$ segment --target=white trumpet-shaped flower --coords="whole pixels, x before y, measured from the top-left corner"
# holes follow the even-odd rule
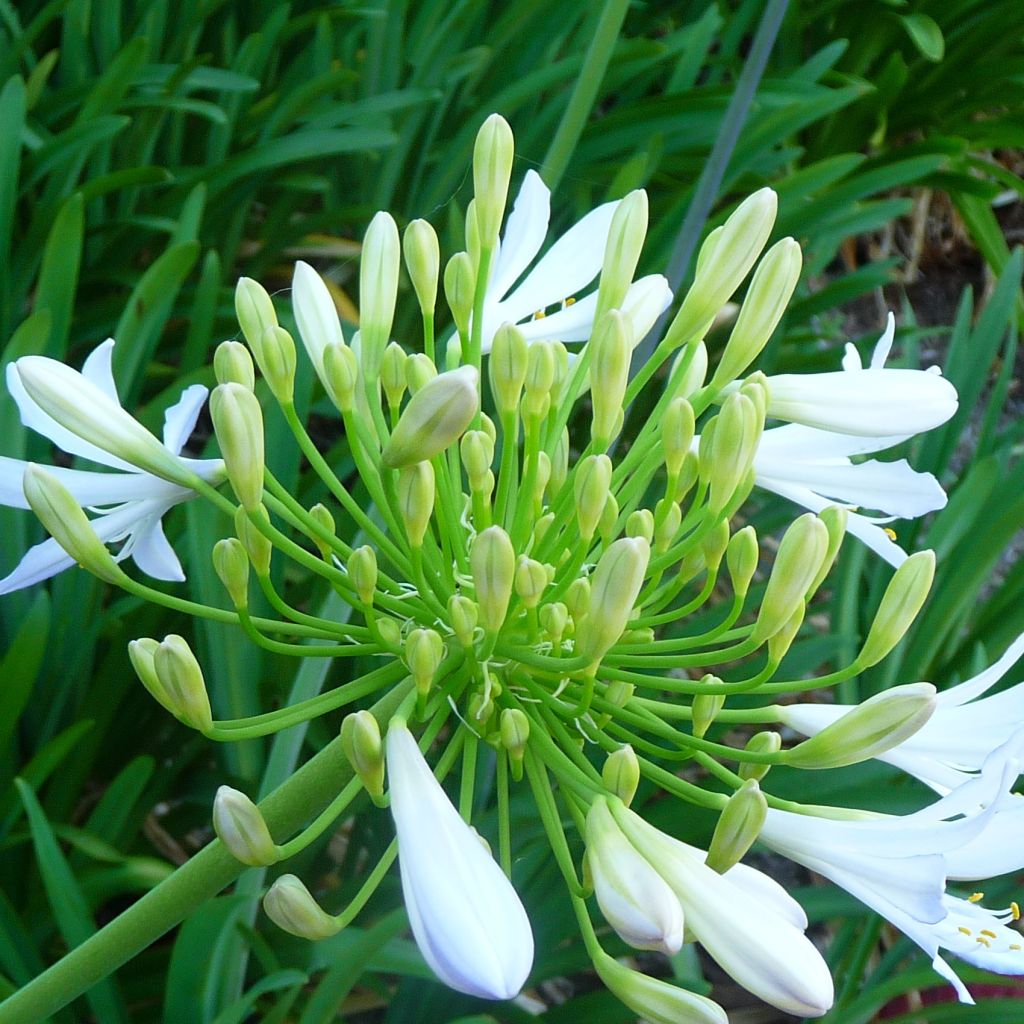
[[[107,339],[88,356],[80,374],[65,365],[43,357],[25,357],[7,366],[7,386],[19,409],[23,424],[49,439],[64,452],[118,470],[114,473],[47,467],[81,505],[98,513],[91,523],[104,543],[121,543],[116,559],[132,558],[141,571],[157,579],[180,581],[185,578],[179,559],[165,537],[161,519],[170,508],[194,496],[194,490],[139,467],[74,432],[94,417],[97,435],[124,427],[127,436],[121,454],[137,440],[163,472],[179,472],[184,480],[193,475],[214,483],[223,477],[222,461],[181,458],[180,453],[189,437],[207,395],[206,388],[195,384],[186,389],[177,403],[165,412],[162,444],[121,408],[111,368],[114,340]],[[75,563],[52,538],[30,548],[16,568],[0,582],[0,593],[6,593],[44,581]],[[17,508],[29,508],[21,485],[28,462],[0,457],[0,504]],[[59,422],[29,394],[24,377],[31,373],[33,388],[46,387],[62,401],[76,406],[74,420]]]
[[[999,660],[976,676],[937,694],[935,710],[928,722],[916,733],[878,758],[915,777],[940,793],[947,793],[973,778],[993,751],[1011,739],[1024,725],[1024,682],[993,695],[985,696],[986,692],[999,682],[1024,653],[1024,635],[1020,635]],[[780,710],[781,721],[807,736],[816,734],[850,710],[852,706],[797,703]]]
[[[517,285],[535,259],[547,235],[550,216],[550,191],[537,173],[531,170],[526,174],[492,261],[483,307],[482,352],[489,352],[494,334],[503,323],[517,324],[529,343],[537,340],[584,341],[591,336],[597,301],[597,290],[576,301],[569,301],[592,283],[601,271],[606,245],[617,202],[606,203],[591,211],[560,237]],[[621,305],[633,321],[635,339],[639,342],[673,298],[666,279],[658,274],[634,281]],[[544,312],[554,306],[562,307],[546,316]]]
[[[779,899],[759,901],[752,911],[753,896],[766,888],[751,882],[751,868],[738,877],[719,874],[704,864],[706,853],[660,832],[618,801],[609,801],[612,811],[624,833],[673,890],[683,907],[687,929],[737,982],[768,1003],[797,1016],[820,1016],[827,1012],[834,999],[833,983],[827,965],[790,913],[782,913],[775,905]]]
[[[393,719],[386,739],[386,758],[392,813],[396,827],[403,894],[413,934],[425,961],[445,984],[458,991],[488,999],[510,999],[519,993],[532,966],[534,946],[529,920],[516,892],[477,834],[459,815],[431,771],[403,720]]]

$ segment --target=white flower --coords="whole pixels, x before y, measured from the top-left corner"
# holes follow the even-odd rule
[[[78,436],[42,409],[26,390],[20,371],[23,359],[7,366],[7,383],[25,426],[48,438],[65,452],[120,471],[113,473],[47,467],[82,505],[98,513],[92,524],[98,536],[106,543],[123,542],[117,556],[118,561],[131,557],[142,571],[157,579],[177,581],[185,579],[181,564],[164,535],[161,519],[170,508],[194,496],[195,491],[140,469],[108,451]],[[85,361],[81,374],[44,357],[25,357],[35,374],[43,374],[60,366],[61,382],[76,388],[83,404],[99,390],[104,400],[98,415],[109,414],[108,423],[126,416],[140,432],[145,430],[121,408],[110,365],[114,341],[109,339],[96,348]],[[168,460],[174,460],[179,469],[215,483],[222,477],[223,463],[219,460],[194,460],[180,457],[180,451],[190,435],[207,394],[206,388],[194,385],[186,389],[178,402],[165,413],[162,448]],[[0,593],[7,593],[44,580],[75,564],[54,539],[49,539],[31,548],[12,572],[0,582]],[[21,486],[27,462],[0,457],[0,504],[17,508],[29,508]]]
[[[550,213],[550,191],[536,172],[530,170],[526,174],[492,263],[483,309],[482,352],[489,352],[495,332],[504,323],[517,324],[529,342],[545,339],[576,343],[590,338],[597,301],[597,289],[580,300],[565,304],[593,281],[601,271],[606,244],[617,202],[606,203],[591,211],[561,237],[548,250],[520,284],[515,284],[535,259],[547,235]],[[639,342],[673,298],[665,277],[652,275],[633,282],[621,306],[633,322],[635,340]],[[535,319],[535,315],[559,304],[563,308]]]
[[[994,750],[1007,742],[1024,724],[1024,682],[992,696],[984,696],[1024,654],[1024,635],[1020,635],[999,660],[977,676],[937,694],[935,713],[917,733],[877,758],[899,768],[941,793],[947,793],[974,777]],[[814,735],[850,710],[849,705],[793,704],[785,707],[779,715],[783,722],[805,735]],[[1018,841],[1015,846],[1024,848]]]
[[[310,265],[299,260],[294,267],[292,297],[293,311],[303,344],[319,378],[323,381],[325,375],[323,359],[324,349],[331,344],[343,345],[345,341],[337,310],[326,283]]]
[[[752,880],[759,874],[750,868],[722,875],[705,866],[706,853],[665,835],[617,801],[610,801],[614,816],[624,833],[668,884],[683,906],[687,929],[702,944],[715,961],[741,985],[773,1006],[798,1016],[822,1016],[834,1000],[833,982],[826,963],[796,922],[803,914],[779,908],[789,900],[776,887]],[[773,894],[769,900],[761,898],[766,891]]]
[[[911,436],[931,429],[947,421],[957,411],[957,391],[935,366],[927,370],[884,368],[892,343],[896,324],[890,312],[885,333],[876,345],[869,367],[865,369],[855,348],[848,344],[842,371],[805,374],[785,374],[768,376],[768,416],[824,430],[864,437]]]
[[[531,968],[534,948],[529,920],[515,890],[474,831],[463,821],[429,768],[405,723],[395,718],[388,729],[386,755],[392,814],[396,827],[403,894],[414,937],[426,962],[443,982],[455,990],[487,999],[509,999],[518,994]]]

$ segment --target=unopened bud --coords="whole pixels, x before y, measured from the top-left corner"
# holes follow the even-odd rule
[[[700,693],[693,697],[691,712],[692,716],[691,725],[693,735],[699,738],[703,737],[722,709],[726,701],[726,694]],[[700,682],[710,685],[721,685],[721,680],[711,675],[705,675]]]
[[[525,416],[537,419],[545,417],[550,407],[551,393],[555,376],[555,362],[554,351],[550,343],[543,341],[538,341],[528,347],[527,373],[524,385],[523,411]]]
[[[703,450],[701,454],[701,474],[709,483],[708,507],[714,513],[719,513],[728,506],[751,467],[761,433],[762,422],[752,401],[741,393],[734,393],[726,399],[716,420],[705,462]]]
[[[417,689],[422,695],[429,691],[444,655],[444,647],[442,638],[435,630],[419,628],[411,631],[405,640],[405,661]]]
[[[462,595],[453,595],[448,602],[448,617],[453,631],[460,644],[467,649],[472,647],[479,617],[479,611],[475,602]]]
[[[782,627],[767,640],[767,652],[769,664],[775,665],[780,664],[796,638],[803,623],[806,611],[806,604],[801,602],[796,607],[790,617]]]
[[[564,427],[556,442],[550,464],[550,470],[546,488],[546,492],[550,501],[554,501],[561,491],[568,477],[568,466],[570,450],[570,440],[568,429]]]
[[[359,361],[354,351],[346,344],[330,343],[324,347],[322,355],[324,368],[323,381],[329,396],[341,413],[350,413],[354,409],[359,381]]]
[[[425,353],[414,353],[407,358],[405,365],[406,381],[410,395],[414,395],[438,375],[437,370],[432,360]]]
[[[571,617],[578,624],[588,612],[591,606],[592,586],[589,578],[581,577],[573,581],[567,589],[564,596],[564,601]]]
[[[822,584],[836,561],[845,535],[848,519],[848,510],[841,506],[828,506],[817,514],[828,530],[828,544],[822,565],[808,591],[807,598],[810,599]]]
[[[483,691],[476,691],[470,698],[467,708],[469,720],[484,734],[488,731],[488,724],[494,712],[495,708],[493,699]]]
[[[530,722],[527,716],[520,710],[516,708],[504,708],[500,716],[500,737],[502,745],[509,755],[513,778],[517,781],[522,778],[523,768],[523,760],[530,731]]]
[[[486,479],[491,470],[494,453],[493,441],[484,430],[469,430],[463,436],[460,443],[460,452],[472,492],[485,490]]]
[[[262,413],[259,402],[253,392],[238,384],[229,383],[220,385],[211,394],[210,407],[214,428],[223,457],[229,481],[241,505],[248,511],[261,504],[264,476],[264,434]]]
[[[214,353],[214,373],[219,384],[230,383],[237,383],[252,391],[255,386],[255,370],[251,354],[246,346],[236,341],[224,341],[218,345]]]
[[[588,658],[592,665],[596,664],[621,636],[628,622],[644,581],[650,556],[650,544],[642,537],[617,540],[604,551],[593,574],[590,610],[577,630],[576,650]]]
[[[561,602],[554,602],[540,607],[539,616],[540,624],[551,642],[556,648],[560,646],[568,623],[569,614],[566,605]]]
[[[212,556],[214,568],[221,582],[227,591],[234,606],[244,610],[248,605],[249,558],[243,545],[236,537],[221,539],[214,546]]]
[[[700,461],[697,452],[689,451],[683,459],[675,489],[674,498],[677,502],[682,503],[698,480],[700,471]]]
[[[380,373],[381,384],[390,409],[395,413],[399,408],[407,385],[405,369],[405,364],[408,357],[404,350],[395,342],[391,342],[386,347],[383,358]]]
[[[213,827],[218,837],[235,859],[249,866],[262,867],[276,863],[279,858],[276,847],[259,808],[244,794],[228,786],[220,786],[216,793],[213,810]]]
[[[627,517],[625,528],[626,536],[632,538],[643,538],[650,545],[653,540],[655,523],[653,513],[648,509],[637,509]]]
[[[406,267],[423,315],[428,317],[434,314],[440,266],[440,254],[437,234],[427,220],[417,219],[408,223],[404,235],[404,255]]]
[[[332,538],[336,537],[336,524],[333,516],[327,507],[320,502],[309,509],[309,514],[314,521],[327,536]],[[325,538],[314,532],[311,537],[325,561],[332,562],[334,554],[334,548]]]
[[[362,604],[368,607],[373,606],[378,575],[378,568],[376,555],[372,547],[364,545],[353,551],[349,558],[347,566],[348,576],[358,598]]]
[[[293,397],[296,367],[296,350],[293,338],[284,328],[276,325],[267,328],[253,348],[257,363],[263,376],[276,400],[283,405],[291,403]]]
[[[464,366],[437,376],[411,397],[382,453],[383,464],[391,468],[399,468],[430,459],[446,449],[459,438],[469,425],[479,409],[478,374],[473,366]]]
[[[875,665],[887,655],[904,636],[923,605],[933,582],[935,569],[935,556],[933,551],[925,550],[914,553],[897,569],[884,594],[863,647],[857,658],[857,664],[863,669]]]
[[[648,224],[648,200],[645,190],[639,189],[629,193],[617,204],[608,234],[600,280],[595,320],[608,311],[621,308],[633,279],[646,235]]]
[[[153,650],[153,664],[158,681],[167,700],[168,709],[185,724],[205,734],[212,728],[212,712],[202,671],[190,647],[182,636],[171,634]]]
[[[574,491],[577,519],[580,534],[584,540],[590,541],[596,531],[607,501],[613,468],[610,458],[605,454],[588,456],[578,464],[574,477]]]
[[[399,473],[397,492],[399,510],[406,533],[406,537],[411,547],[418,548],[422,546],[433,513],[436,491],[434,470],[430,462],[416,462],[401,469]]]
[[[591,432],[596,450],[604,451],[617,431],[623,414],[623,401],[628,380],[630,361],[634,343],[631,324],[618,309],[611,309],[597,323],[590,344],[590,361],[592,416]]]
[[[474,196],[476,203],[476,222],[482,244],[491,249],[496,244],[503,217],[511,173],[514,150],[514,143],[511,129],[504,118],[495,113],[489,116],[480,127],[475,141],[473,160]]]
[[[499,413],[505,417],[517,410],[527,375],[528,355],[528,345],[522,332],[514,325],[506,323],[499,327],[493,338],[489,361],[489,371],[492,394]]]
[[[154,661],[155,652],[159,645],[156,640],[149,638],[140,638],[129,642],[128,653],[131,664],[141,682],[153,698],[172,714],[176,713],[172,697],[168,695],[156,672]]]
[[[447,263],[444,274],[444,288],[447,301],[459,335],[468,336],[475,292],[475,271],[471,256],[466,252],[457,252]]]
[[[598,523],[598,529],[603,545],[608,546],[616,537],[616,530],[620,511],[618,503],[613,494],[609,492],[601,511]]]
[[[655,514],[654,552],[661,554],[668,550],[680,528],[682,521],[682,511],[678,502],[661,499],[658,503]]]
[[[237,283],[234,296],[236,316],[247,343],[252,350],[256,352],[265,331],[278,325],[278,321],[271,297],[259,282],[243,276]]]
[[[755,528],[747,525],[733,535],[726,550],[726,562],[734,595],[741,598],[746,596],[758,564],[759,550]]]
[[[516,567],[515,576],[515,591],[526,608],[533,608],[537,606],[548,582],[548,576],[545,565],[524,555],[519,557]]]
[[[470,555],[470,560],[481,624],[488,633],[499,631],[504,622],[513,587],[515,571],[515,553],[509,536],[501,527],[492,526],[479,533],[473,540]]]
[[[702,340],[684,348],[674,360],[670,376],[674,397],[689,399],[704,386],[709,362],[708,352],[705,344]],[[685,362],[685,368],[677,379],[676,375],[679,367]]]
[[[601,775],[604,787],[621,800],[626,806],[630,805],[637,791],[641,775],[639,761],[632,745],[626,744],[609,754],[602,767]]]
[[[262,505],[253,510],[251,514],[241,507],[236,511],[234,523],[237,536],[245,549],[256,573],[261,578],[269,575],[273,548],[271,541],[253,520],[253,517],[260,522],[269,525],[269,515]]]
[[[374,216],[364,237],[360,261],[360,361],[367,379],[371,381],[377,380],[385,347],[389,339],[394,315],[400,264],[400,243],[396,224],[390,214],[381,211]]]
[[[684,459],[690,451],[695,429],[695,418],[693,408],[686,399],[680,397],[672,400],[667,409],[661,423],[661,434],[667,472],[673,476],[679,474]]]
[[[756,780],[748,779],[731,796],[721,813],[708,849],[706,863],[709,868],[723,874],[738,863],[744,857],[759,835],[767,815],[767,802]]]
[[[753,735],[744,748],[747,752],[759,754],[778,754],[782,747],[782,737],[778,732],[770,731],[762,731]],[[743,780],[761,781],[772,767],[770,763],[745,762],[740,763],[737,773]]]
[[[282,930],[297,937],[313,941],[322,940],[338,933],[340,927],[336,920],[321,909],[306,887],[294,874],[284,874],[276,880],[263,898],[263,907],[269,918]]]
[[[715,524],[702,540],[700,547],[708,573],[716,573],[727,551],[730,538],[729,529],[729,523],[728,519],[722,519]]]
[[[391,617],[381,616],[376,621],[376,625],[381,641],[386,648],[394,653],[399,653],[403,650],[402,627],[400,622]]]

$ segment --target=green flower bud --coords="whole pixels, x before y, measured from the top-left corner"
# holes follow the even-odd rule
[[[252,348],[262,374],[276,400],[283,405],[290,403],[293,397],[296,366],[296,349],[293,337],[283,328],[276,325],[267,327],[258,341]]]
[[[405,661],[418,691],[424,695],[429,691],[444,655],[444,646],[442,638],[435,630],[419,628],[411,631],[405,639]]]
[[[363,545],[353,551],[349,558],[347,566],[348,577],[361,603],[368,607],[373,606],[378,575],[378,567],[375,551],[369,545]]]
[[[728,520],[723,519],[716,523],[714,527],[703,538],[700,546],[706,567],[709,573],[717,572],[723,558],[727,551],[730,538]]]
[[[437,370],[432,360],[423,353],[414,353],[407,358],[405,365],[407,387],[411,395],[415,394],[438,375]]]
[[[684,459],[689,454],[695,431],[695,418],[693,408],[685,398],[679,397],[672,400],[667,409],[661,423],[661,436],[667,472],[674,477],[680,473]]]
[[[397,294],[400,260],[400,243],[396,224],[390,214],[381,211],[374,216],[364,237],[360,263],[360,361],[367,380],[377,380],[385,347],[390,337]]]
[[[496,407],[501,415],[506,416],[517,411],[527,375],[528,357],[528,346],[524,335],[516,326],[507,323],[500,326],[493,338],[489,361],[490,384]]]
[[[583,576],[573,581],[567,589],[564,596],[565,603],[571,617],[577,624],[582,618],[588,614],[591,604],[592,590],[591,581]]]
[[[654,549],[656,553],[661,554],[668,550],[680,528],[682,521],[682,512],[679,503],[661,498],[656,508],[655,520]]]
[[[693,697],[691,713],[692,715],[691,726],[694,737],[702,738],[713,723],[724,706],[726,701],[726,694],[700,693]],[[700,682],[709,685],[721,685],[721,679],[709,674],[704,676]]]
[[[697,452],[689,451],[683,459],[676,485],[674,495],[675,501],[682,503],[698,480],[700,468],[700,462]]]
[[[407,386],[405,366],[408,357],[404,350],[395,342],[391,342],[386,347],[382,362],[380,374],[381,383],[390,409],[395,413],[399,408]]]
[[[544,590],[548,583],[548,574],[543,564],[523,555],[518,558],[515,573],[515,591],[526,608],[533,608],[538,605]]]
[[[434,314],[440,266],[440,253],[437,235],[430,223],[425,220],[417,219],[408,223],[404,235],[404,255],[406,267],[423,315],[429,317]]]
[[[618,309],[610,309],[596,324],[590,344],[590,366],[592,413],[591,435],[596,449],[604,451],[617,431],[623,412],[623,401],[628,380],[630,361],[634,343],[631,324]]]
[[[212,728],[212,713],[202,671],[190,647],[182,636],[171,634],[153,650],[153,664],[159,684],[166,698],[169,710],[185,724],[205,734]]]
[[[386,648],[394,653],[400,653],[403,648],[402,633],[402,627],[400,622],[390,617],[381,617],[376,620],[376,626],[381,640]]]
[[[606,789],[620,799],[628,807],[631,803],[639,786],[640,776],[640,768],[637,756],[632,746],[627,743],[609,754],[602,767],[602,782]]]
[[[608,499],[613,466],[610,458],[605,454],[587,456],[577,466],[574,478],[574,491],[577,520],[581,537],[589,542],[596,531]]]
[[[897,569],[884,594],[863,647],[857,658],[857,663],[861,669],[871,667],[886,657],[903,637],[921,609],[933,582],[935,569],[935,556],[932,550],[924,550],[913,554]]]
[[[598,294],[595,322],[607,311],[620,309],[633,279],[648,228],[648,200],[645,190],[637,189],[625,196],[617,205],[612,220],[605,249]]]
[[[780,664],[796,638],[803,623],[807,606],[803,603],[799,603],[788,620],[767,642],[767,653],[770,664]]]
[[[555,377],[555,357],[553,348],[548,341],[536,341],[528,347],[527,372],[524,384],[523,414],[527,417],[540,420],[547,415],[550,407],[552,389]]]
[[[479,611],[475,602],[462,595],[453,595],[448,602],[448,617],[453,631],[460,644],[468,650],[472,647],[479,617]]]
[[[250,518],[245,509],[240,507],[235,514],[235,528],[238,538],[244,547],[258,577],[269,576],[273,548],[272,543]],[[269,525],[269,516],[265,508],[261,505],[253,513],[260,521]]]
[[[81,506],[55,475],[34,464],[29,464],[23,474],[22,486],[27,503],[45,528],[63,549],[81,566],[108,583],[121,584],[127,577],[97,534]]]
[[[213,827],[218,837],[234,858],[249,866],[260,867],[276,863],[279,858],[276,847],[259,808],[244,794],[228,786],[220,786],[216,793],[213,810]]]
[[[335,919],[322,910],[304,885],[294,874],[284,874],[276,880],[263,898],[263,907],[268,917],[282,930],[297,937],[313,941],[321,940],[338,933],[340,927]]]
[[[802,255],[799,245],[791,238],[784,238],[768,250],[755,271],[739,314],[712,381],[712,387],[720,388],[741,375],[760,353],[779,324],[799,279],[802,265]]]
[[[156,672],[154,660],[155,652],[159,645],[156,640],[149,638],[139,638],[128,643],[128,653],[131,664],[141,682],[153,698],[166,710],[172,714],[176,713],[172,696],[167,693]]]
[[[767,802],[756,780],[749,779],[733,793],[721,813],[708,849],[707,866],[716,871],[723,874],[738,863],[744,857],[759,835],[767,816]]]
[[[409,543],[414,549],[422,546],[433,513],[436,493],[434,469],[429,462],[417,462],[400,469],[397,489],[399,510]]]
[[[598,521],[598,529],[603,545],[607,547],[615,538],[620,509],[617,501],[613,494],[609,492],[607,496]]]
[[[733,535],[726,550],[726,562],[734,594],[738,597],[745,597],[757,568],[759,557],[759,549],[755,528],[747,525]]]
[[[744,747],[746,751],[759,754],[778,754],[782,747],[782,739],[779,733],[772,731],[762,731],[753,735]],[[736,773],[744,780],[762,780],[771,768],[770,764],[761,764],[749,762],[742,762]]]
[[[514,143],[511,129],[504,118],[495,113],[489,116],[478,131],[474,147],[473,164],[474,189],[476,205],[476,219],[482,245],[492,248],[497,242],[506,203],[514,151]]]
[[[687,551],[682,557],[677,571],[680,583],[684,584],[694,579],[704,571],[706,564],[703,552],[699,549]]]
[[[278,321],[271,297],[260,283],[250,278],[244,277],[239,279],[235,291],[235,313],[249,348],[256,352],[265,330],[278,326]]]
[[[476,286],[474,264],[469,254],[465,252],[457,252],[447,263],[444,274],[444,291],[459,335],[468,336]]]
[[[515,569],[515,553],[509,536],[501,527],[492,526],[479,533],[473,541],[470,553],[470,562],[482,627],[489,633],[498,631],[504,622],[514,583]]]
[[[734,393],[727,398],[715,420],[714,430],[708,443],[707,458],[701,450],[701,475],[709,484],[708,506],[712,513],[719,513],[729,505],[751,467],[762,429],[755,405],[748,397],[740,393]]]
[[[329,537],[336,537],[336,525],[332,514],[322,503],[318,503],[310,508],[309,514]],[[316,545],[323,559],[328,562],[332,562],[334,554],[333,546],[314,533],[311,538]]]
[[[620,637],[625,629],[644,581],[650,556],[650,545],[643,536],[616,541],[604,551],[593,574],[591,603],[589,613],[577,627],[576,651],[589,659],[595,666]]]
[[[547,494],[550,501],[554,500],[561,491],[568,477],[568,466],[570,450],[570,441],[568,429],[564,428],[556,442],[551,462],[549,476],[546,487]]]
[[[828,529],[813,513],[806,513],[792,523],[782,538],[751,639],[755,644],[761,644],[784,627],[798,607],[803,604],[810,585],[817,575],[828,547]]]
[[[495,710],[494,700],[484,692],[479,691],[472,694],[467,707],[469,721],[474,723],[481,733],[486,733],[488,724]]]
[[[417,462],[427,461],[446,449],[459,438],[469,425],[479,409],[478,374],[473,366],[464,366],[435,377],[411,397],[382,453],[382,463],[390,468],[401,468]]]
[[[650,545],[653,540],[655,523],[653,513],[648,509],[638,509],[631,513],[627,519],[625,527],[626,536],[632,538],[642,538]]]
[[[224,341],[218,345],[214,353],[214,373],[219,384],[230,383],[237,383],[252,391],[255,386],[255,371],[252,357],[245,345],[236,341]]]
[[[808,601],[813,596],[824,581],[833,566],[838,555],[845,535],[848,518],[848,510],[840,506],[828,506],[817,514],[826,527],[829,539],[825,557],[821,567],[810,587],[807,596]]]
[[[787,751],[784,757],[785,763],[794,767],[812,769],[834,768],[853,764],[882,755],[912,736],[926,724],[937,707],[935,686],[922,682],[898,686],[874,695],[850,710],[815,735]],[[785,711],[781,708],[780,719],[785,721]]]
[[[245,609],[248,605],[248,593],[249,559],[244,546],[236,537],[221,539],[215,544],[212,555],[213,564],[218,577],[228,593],[234,606],[238,609]]]
[[[687,365],[685,370],[675,383],[673,391],[674,397],[689,399],[704,386],[709,362],[707,347],[703,341],[699,341],[694,344],[683,349],[674,361],[670,375],[670,381],[675,380],[678,367],[686,359]]]
[[[559,648],[568,623],[569,613],[566,605],[561,602],[555,602],[541,607],[539,611],[539,620],[541,626],[554,646]]]
[[[486,479],[491,470],[492,461],[494,456],[494,443],[485,431],[469,430],[463,436],[460,443],[460,453],[472,491],[485,490]]]
[[[264,475],[264,436],[262,410],[254,393],[237,383],[220,384],[213,392],[210,401],[210,409],[215,432],[224,460],[229,481],[241,505],[247,510],[261,505]]]
[[[500,716],[500,742],[509,755],[510,766],[514,780],[518,781],[522,778],[523,770],[523,760],[530,731],[530,720],[521,710],[514,708],[504,708]]]
[[[358,357],[350,347],[344,344],[333,342],[325,346],[322,353],[324,374],[323,382],[331,400],[342,413],[351,413],[355,407],[360,374]]]

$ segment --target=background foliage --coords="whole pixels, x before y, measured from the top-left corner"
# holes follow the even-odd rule
[[[760,26],[787,5],[759,0],[590,5],[468,0],[231,3],[224,0],[0,0],[0,330],[4,363],[31,351],[79,362],[96,342],[112,334],[123,397],[152,426],[182,385],[209,381],[212,346],[234,333],[231,288],[241,273],[286,290],[293,260],[306,257],[331,279],[340,311],[354,321],[358,239],[376,209],[431,219],[451,252],[459,243],[473,133],[488,112],[501,111],[517,131],[516,177],[535,166],[557,191],[555,231],[596,203],[644,185],[650,193],[652,229],[641,270],[664,269],[694,196],[711,204],[711,227],[745,194],[768,182],[780,192],[779,233],[798,237],[808,260],[797,300],[766,353],[766,368],[835,367],[847,335],[863,346],[877,334],[886,304],[900,313],[899,345],[906,363],[940,361],[961,393],[961,413],[918,445],[913,464],[936,473],[951,492],[950,506],[926,523],[899,527],[902,540],[940,553],[938,583],[924,614],[896,655],[839,694],[854,701],[896,681],[955,682],[1001,651],[1024,627],[1024,565],[1010,558],[1024,519],[1016,354],[1022,259],[1008,245],[1020,231],[1024,134],[1024,7],[1015,0],[792,0],[751,103],[732,105],[743,128],[712,174],[702,176]],[[217,709],[233,717],[340,680],[321,662],[283,663],[214,626],[199,626],[107,591],[83,572],[68,572],[51,585],[0,600],[0,995],[24,983],[209,840],[209,806],[221,781],[262,794],[328,738],[335,721],[226,749],[198,741],[157,708],[134,682],[124,648],[133,637],[183,631],[198,643]],[[308,946],[276,932],[254,909],[264,872],[251,871],[241,883],[55,1020],[321,1023],[341,1019],[432,1022],[530,1019],[524,1008],[483,1005],[436,985],[406,937],[393,879],[352,929],[327,942]],[[979,1010],[926,1003],[944,994],[921,958],[851,898],[802,875],[792,877],[829,947],[841,994],[829,1023],[866,1024],[882,1012],[900,1022],[1019,1021],[1020,993],[1001,978]],[[542,1020],[616,1024],[630,1015],[585,974],[586,958],[535,821],[522,814],[516,830],[519,885],[537,928],[536,994],[549,1006]],[[853,652],[889,572],[849,543],[822,611],[835,626],[827,636],[813,621],[789,657],[790,671],[807,672]],[[341,905],[389,839],[390,822],[368,808],[298,864],[328,906]],[[921,795],[881,766],[857,767],[800,798],[902,809]],[[221,601],[206,553],[221,527],[204,508],[185,508],[168,525],[200,600]],[[0,509],[0,568],[11,568],[39,531],[29,515]],[[50,453],[20,429],[12,401],[0,396],[2,454],[42,459]],[[318,497],[292,455],[276,456],[275,472],[309,505]],[[706,967],[688,947],[670,966],[682,982],[703,989]],[[791,511],[768,503],[752,511],[764,535]],[[344,466],[345,442],[324,416],[321,441]],[[671,828],[700,841],[710,824],[697,816]],[[772,784],[782,794],[791,782],[779,768]]]

